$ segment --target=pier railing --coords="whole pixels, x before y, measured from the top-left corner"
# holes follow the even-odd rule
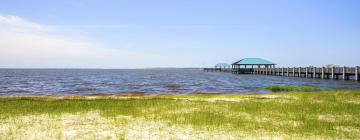
[[[204,71],[209,72],[232,72],[232,69],[230,68],[204,68]]]
[[[296,77],[311,78],[332,79],[353,80],[360,81],[360,67],[291,67],[293,68],[287,67],[289,68],[228,68],[224,69],[218,68],[204,68],[204,71],[209,72],[230,72],[236,74],[249,74],[268,75],[279,76]]]

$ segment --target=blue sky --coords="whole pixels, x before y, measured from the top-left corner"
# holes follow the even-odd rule
[[[245,57],[261,57],[275,62],[280,66],[322,66],[328,64],[333,64],[351,66],[360,65],[360,1],[354,0],[225,0],[100,0],[0,0],[0,67],[31,68],[136,68],[159,67],[208,67],[220,62],[225,62],[229,63]]]

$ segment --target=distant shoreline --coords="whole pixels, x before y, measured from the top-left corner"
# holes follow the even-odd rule
[[[2,69],[7,70],[5,69],[14,70],[18,69],[21,70],[138,70],[155,69],[203,69],[203,67],[197,67],[199,68],[194,67],[184,68],[178,67],[180,68],[174,67],[157,67],[151,68],[152,67],[148,68],[0,68],[0,70]]]

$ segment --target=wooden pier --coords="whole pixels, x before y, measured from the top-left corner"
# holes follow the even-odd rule
[[[263,75],[282,76],[291,77],[312,78],[323,79],[344,80],[351,80],[360,81],[360,67],[330,67],[332,68],[324,67],[295,67],[291,68],[232,68],[228,69],[210,68],[204,68],[204,71],[209,72],[230,72],[234,74],[252,74]]]
[[[230,68],[204,68],[204,71],[207,72],[232,72],[232,69]]]

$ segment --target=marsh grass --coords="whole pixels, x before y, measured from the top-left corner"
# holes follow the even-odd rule
[[[45,134],[57,134],[64,139],[68,138],[63,129],[75,124],[64,124],[62,118],[74,115],[81,115],[77,119],[79,123],[90,128],[105,128],[101,130],[113,130],[103,134],[109,134],[110,138],[118,139],[145,138],[180,138],[184,137],[193,138],[200,136],[199,138],[209,139],[217,137],[222,138],[294,138],[301,139],[314,138],[325,139],[329,138],[344,139],[360,139],[360,91],[337,91],[335,92],[304,92],[281,94],[249,95],[189,95],[167,96],[148,96],[132,98],[108,97],[99,97],[93,98],[78,97],[64,98],[46,97],[0,98],[0,128],[7,129],[1,134],[0,139],[4,139],[20,135],[17,131],[32,130],[33,121],[41,121],[45,118],[37,117],[43,115],[47,116],[45,120],[54,119],[54,124],[47,123],[49,130]],[[29,123],[19,123],[25,116],[33,116]],[[99,114],[84,120],[78,119],[91,116],[91,111]],[[94,117],[103,120],[94,122]],[[61,126],[54,125],[57,120]],[[79,129],[75,134],[82,134]],[[142,130],[134,133],[135,129]]]
[[[317,87],[300,86],[299,86],[267,86],[269,87],[265,87],[265,89],[273,92],[287,92],[291,91],[304,92],[316,91],[320,91],[321,89]]]

